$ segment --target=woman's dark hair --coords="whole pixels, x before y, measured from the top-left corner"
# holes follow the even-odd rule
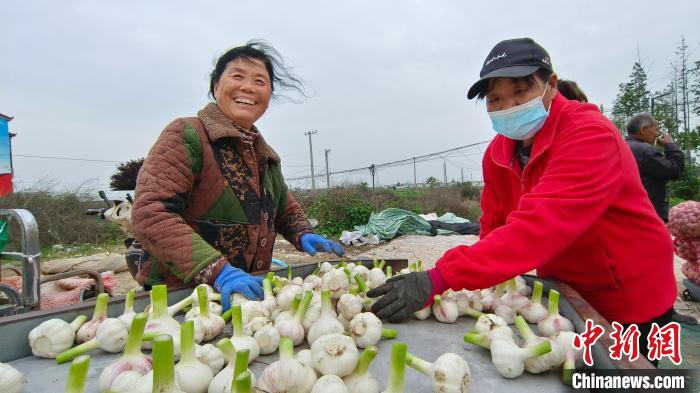
[[[587,97],[583,91],[579,87],[576,82],[569,80],[558,80],[557,85],[558,91],[566,98],[570,100],[574,100],[578,101],[582,103],[587,103],[588,101]]]
[[[552,74],[553,72],[544,68],[540,68],[532,74],[526,76],[520,77],[514,77],[510,78],[514,83],[518,83],[522,82],[526,84],[530,89],[537,84],[536,77],[540,79],[546,83]],[[489,88],[488,89],[490,79],[485,82],[482,88],[477,96],[479,101],[485,98],[488,92]]]
[[[274,98],[282,97],[274,91],[277,89],[294,91],[304,96],[303,85],[302,81],[292,74],[290,68],[285,65],[284,60],[280,53],[272,47],[270,43],[264,40],[250,40],[245,45],[232,48],[228,50],[217,59],[215,66],[210,75],[210,87],[209,94],[211,98],[215,98],[214,93],[215,88],[228,64],[238,59],[244,59],[250,61],[255,59],[263,62],[268,72],[271,84],[271,88]]]

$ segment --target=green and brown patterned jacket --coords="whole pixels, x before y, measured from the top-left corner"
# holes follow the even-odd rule
[[[132,220],[133,231],[144,250],[139,265],[137,279],[141,284],[154,285],[160,283],[177,286],[194,281],[198,283],[212,283],[225,263],[229,263],[248,272],[268,270],[271,263],[273,245],[278,231],[300,251],[300,236],[313,230],[299,205],[289,192],[283,178],[279,158],[254,127],[251,132],[233,124],[213,102],[198,112],[198,117],[176,119],[166,127],[150,151],[138,176]]]

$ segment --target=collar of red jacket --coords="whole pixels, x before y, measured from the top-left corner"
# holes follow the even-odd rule
[[[548,116],[542,128],[535,136],[532,146],[531,157],[535,157],[540,152],[549,148],[556,134],[556,126],[563,111],[568,102],[558,91],[552,102]],[[497,135],[492,142],[491,151],[491,157],[495,162],[508,167],[514,165],[514,159],[516,140],[505,137],[501,135]]]
[[[252,134],[257,134],[253,139],[253,143],[256,153],[263,155],[268,158],[279,163],[281,161],[278,155],[266,142],[258,130],[254,125],[250,131],[243,129],[239,126],[231,121],[221,110],[216,103],[211,102],[198,112],[198,116],[204,125],[207,133],[212,143],[223,138],[235,138],[239,140],[246,138],[250,138]]]

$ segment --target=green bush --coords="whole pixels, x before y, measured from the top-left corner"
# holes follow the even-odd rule
[[[700,182],[698,178],[698,173],[700,173],[700,168],[687,162],[683,173],[681,179],[669,183],[669,198],[677,198],[685,200],[700,200]]]

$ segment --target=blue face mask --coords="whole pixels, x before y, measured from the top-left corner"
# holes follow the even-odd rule
[[[524,140],[532,138],[542,127],[548,116],[548,110],[544,108],[543,98],[547,90],[547,85],[545,85],[545,89],[542,95],[524,104],[503,110],[498,111],[488,112],[492,122],[493,129],[498,133],[508,138],[516,140]]]

